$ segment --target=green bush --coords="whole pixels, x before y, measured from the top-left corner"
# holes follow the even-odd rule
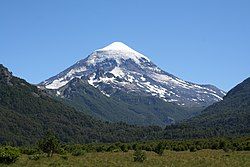
[[[149,145],[145,144],[147,145],[144,145],[142,149],[148,151],[154,151],[154,146]]]
[[[39,152],[39,150],[38,149],[25,147],[26,148],[20,148],[21,154],[32,155],[40,153]]]
[[[99,146],[98,147],[97,146],[95,150],[97,151],[95,152],[105,152],[107,149],[103,146]]]
[[[86,154],[86,150],[80,149],[77,149],[73,150],[71,154],[74,156],[80,156]]]
[[[108,147],[107,150],[109,152],[119,152],[118,149],[119,151],[119,147],[115,146],[116,145],[112,145]]]
[[[112,150],[112,152],[120,152],[121,150],[117,148],[117,149]]]
[[[173,146],[172,150],[175,151],[184,151],[188,150],[186,146],[185,148],[185,145],[178,144],[178,145]]]
[[[250,151],[250,142],[248,147],[247,145],[244,149],[244,151]]]
[[[20,150],[16,148],[8,146],[4,147],[1,147],[0,150],[0,163],[3,163],[8,164],[13,163],[17,160],[20,155]]]
[[[198,145],[194,148],[197,150],[202,150],[202,147]]]
[[[39,141],[38,145],[39,149],[43,151],[45,154],[46,152],[48,157],[52,157],[55,152],[57,152],[60,147],[59,146],[60,144],[58,139],[52,132],[48,132],[45,137],[41,140]]]
[[[127,145],[124,144],[120,146],[120,149],[124,152],[128,152],[128,148]]]
[[[223,151],[228,152],[230,152],[230,149],[228,147],[224,146],[223,149]]]
[[[55,152],[61,155],[66,155],[68,152],[63,148],[58,148],[57,152]]]
[[[30,155],[27,157],[31,160],[39,160],[40,159],[40,155],[38,154],[34,154],[36,155]]]
[[[139,149],[139,145],[136,143],[132,145],[132,149],[135,150]]]
[[[138,149],[134,152],[133,156],[134,162],[144,162],[142,161],[146,160],[146,156],[145,152],[141,151],[143,150]]]
[[[191,146],[189,150],[191,151],[189,152],[194,152],[198,150],[193,146]]]
[[[155,154],[156,152],[157,154],[162,156],[164,152],[165,146],[164,148],[164,144],[160,142],[156,147],[154,150]]]
[[[66,155],[61,155],[60,157],[65,160],[68,160],[68,156]]]

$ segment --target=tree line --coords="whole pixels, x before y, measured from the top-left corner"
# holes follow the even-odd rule
[[[6,163],[6,164],[15,162],[21,154],[25,154],[29,156],[29,159],[33,160],[37,160],[44,156],[51,157],[55,154],[60,154],[63,158],[67,159],[68,155],[77,156],[82,156],[87,153],[92,152],[127,152],[133,150],[134,152],[133,157],[134,161],[143,162],[146,158],[145,151],[152,151],[156,153],[160,156],[163,155],[165,150],[178,151],[188,151],[193,152],[198,151],[204,149],[224,150],[225,152],[234,151],[250,151],[250,137],[230,138],[213,138],[201,139],[179,140],[165,140],[138,142],[124,143],[120,142],[112,143],[100,143],[78,144],[62,144],[58,138],[52,132],[48,132],[45,136],[34,145],[32,146],[13,147],[8,145],[4,145],[0,146],[0,163]]]

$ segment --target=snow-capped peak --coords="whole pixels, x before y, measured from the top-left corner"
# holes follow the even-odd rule
[[[141,95],[147,95],[159,97],[165,101],[176,103],[180,105],[193,106],[197,105],[200,106],[204,106],[204,104],[211,104],[214,102],[221,100],[224,95],[222,91],[214,87],[196,84],[182,80],[164,71],[159,68],[145,56],[129,47],[121,42],[114,42],[109,45],[101,49],[96,50],[85,59],[79,61],[69,68],[55,76],[40,84],[43,85],[48,89],[58,89],[66,85],[70,81],[75,78],[80,78],[86,81],[91,85],[97,88],[106,95],[112,95],[113,91],[118,90],[129,92],[137,93]]]
[[[109,45],[103,48],[97,50],[97,51],[101,51],[114,50],[126,51],[131,52],[135,52],[135,51],[123,43],[121,42],[114,42]]]
[[[147,60],[148,61],[150,61],[149,58],[148,58],[142,54],[136,51],[125,44],[121,42],[114,42],[105,47],[100,49],[95,50],[95,52],[120,52],[124,53],[129,54],[129,57],[133,56],[139,58],[143,58]]]

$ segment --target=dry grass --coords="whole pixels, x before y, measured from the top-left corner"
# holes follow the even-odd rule
[[[102,153],[88,153],[82,156],[76,157],[69,155],[67,160],[63,159],[60,155],[56,155],[51,158],[42,158],[36,161],[34,160],[30,160],[27,155],[23,155],[19,158],[17,162],[8,166],[11,167],[20,167],[24,166],[33,167],[48,167],[46,166],[55,167],[59,166],[72,167],[190,167],[206,167],[210,166],[219,167],[250,167],[250,152],[231,152],[227,153],[221,150],[201,150],[203,151],[191,152],[186,151],[182,152],[166,151],[162,157],[158,155],[153,152],[146,152],[147,158],[143,163],[133,162],[133,150],[126,153],[121,152],[113,153],[108,152]],[[0,166],[7,166],[7,165],[0,164]]]

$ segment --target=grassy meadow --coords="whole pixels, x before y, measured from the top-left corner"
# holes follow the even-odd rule
[[[58,166],[73,167],[196,167],[194,166],[201,167],[213,166],[216,167],[250,167],[250,151],[238,151],[226,152],[222,150],[201,150],[196,152],[182,151],[178,152],[172,151],[165,151],[163,155],[160,156],[154,152],[148,151],[147,150],[146,155],[147,159],[143,162],[133,162],[133,155],[134,151],[124,152],[97,152],[87,153],[83,155],[79,156],[65,155],[55,155],[49,158],[47,157],[43,157],[37,160],[32,160],[26,155],[21,155],[15,163],[8,165],[0,164],[0,166],[9,167],[20,167],[24,166],[31,167],[54,167]]]

